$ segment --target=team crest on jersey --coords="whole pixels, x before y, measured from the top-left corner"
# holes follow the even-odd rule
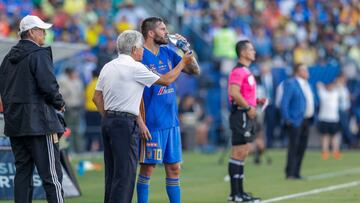
[[[250,75],[248,78],[248,82],[252,87],[255,83],[255,79],[253,75]]]
[[[174,88],[168,88],[164,86],[162,86],[159,90],[157,95],[161,95],[173,93],[174,92]]]
[[[150,71],[157,74],[157,70],[156,69],[155,64],[149,64],[147,67]]]
[[[150,159],[152,158],[152,154],[151,151],[148,151],[147,154],[147,158]]]
[[[162,65],[163,63],[160,59],[159,61],[159,65]]]

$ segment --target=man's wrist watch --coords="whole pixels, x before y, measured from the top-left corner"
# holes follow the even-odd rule
[[[245,108],[245,112],[247,112],[251,110],[251,106],[247,106],[249,107]]]

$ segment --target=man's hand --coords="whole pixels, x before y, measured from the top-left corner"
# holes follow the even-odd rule
[[[140,134],[141,138],[148,140],[151,140],[152,138],[150,133],[147,127],[144,123],[145,122],[138,122],[140,131]]]
[[[256,116],[256,108],[252,107],[249,108],[251,109],[247,112],[247,116],[248,115],[250,119],[254,119]]]
[[[187,42],[186,38],[183,36],[177,33],[175,35],[178,40],[186,41]]]
[[[140,130],[140,134],[141,138],[148,140],[151,140],[152,138],[150,133],[141,115],[142,114],[140,114],[137,119],[137,122]]]
[[[264,105],[266,103],[267,99],[268,98],[257,98],[256,102],[257,102],[258,105]]]
[[[60,110],[61,113],[64,113],[65,111],[65,106],[63,106]]]
[[[187,52],[187,54],[186,52],[182,58],[181,63],[183,63],[185,65],[189,65],[191,64],[193,59],[192,60],[193,54],[192,52]]]

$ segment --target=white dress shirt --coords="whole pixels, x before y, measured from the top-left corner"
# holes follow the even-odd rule
[[[139,115],[140,104],[143,92],[145,86],[149,87],[157,81],[160,77],[146,68],[142,63],[136,61],[130,56],[121,54],[115,59],[106,64],[101,71],[99,77],[96,88],[97,91],[102,91],[104,102],[104,109],[108,110],[126,112],[131,113],[135,115]]]
[[[311,118],[314,114],[314,97],[310,86],[307,80],[304,79],[299,77],[296,77],[296,78],[299,83],[304,95],[306,99],[306,108],[304,116],[306,118]]]

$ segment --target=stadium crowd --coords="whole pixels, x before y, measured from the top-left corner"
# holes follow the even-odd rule
[[[203,37],[212,47],[213,64],[218,67],[226,75],[233,66],[226,63],[235,59],[235,51],[232,52],[235,42],[241,39],[249,39],[254,43],[257,54],[257,59],[253,69],[258,77],[267,97],[274,101],[276,97],[276,88],[284,78],[278,75],[279,71],[285,71],[284,77],[288,77],[291,73],[291,69],[295,64],[304,63],[310,67],[310,82],[316,94],[316,83],[320,81],[326,83],[334,82],[337,75],[343,73],[346,79],[346,87],[350,94],[348,98],[341,105],[341,112],[346,112],[347,116],[343,114],[340,120],[348,122],[342,124],[343,139],[348,146],[355,146],[359,139],[359,135],[353,135],[349,128],[349,118],[356,118],[359,127],[360,60],[359,62],[360,46],[360,0],[336,0],[332,1],[318,0],[257,0],[253,1],[241,0],[214,1],[188,0],[185,4],[185,9],[183,19],[183,33],[191,33],[191,29],[201,33]],[[267,144],[270,148],[273,144],[274,136],[283,137],[279,135],[274,135],[275,126],[279,125],[280,117],[274,122],[273,118],[277,116],[276,103],[272,102],[266,110],[265,119]],[[319,102],[317,98],[317,106],[319,109]]]
[[[208,144],[217,144],[225,127],[221,121],[221,115],[212,113],[209,109],[220,109],[221,101],[208,99],[206,95],[219,96],[223,90],[220,83],[221,79],[227,75],[236,57],[234,47],[236,40],[248,38],[254,43],[258,58],[252,68],[271,103],[265,112],[266,140],[269,147],[276,145],[272,141],[277,137],[283,144],[285,141],[280,132],[274,132],[280,124],[280,118],[272,119],[278,115],[275,103],[276,89],[280,82],[291,74],[291,67],[298,62],[306,63],[310,68],[310,81],[315,89],[316,82],[320,81],[326,83],[332,82],[341,71],[347,79],[346,86],[349,93],[348,105],[342,109],[348,122],[343,124],[345,146],[354,147],[358,143],[360,131],[354,131],[352,127],[359,128],[360,124],[360,0],[354,0],[184,0],[184,13],[179,13],[182,24],[180,32],[188,39],[199,56],[206,55],[200,59],[202,67],[206,67],[198,81],[192,82],[184,76],[178,82],[186,83],[183,94],[179,86],[180,97],[190,99],[189,104],[184,101],[180,113],[186,112],[185,118],[194,119],[202,125],[189,126],[189,133],[197,132],[197,144],[201,146]],[[141,5],[141,1],[117,0],[108,1],[88,0],[0,0],[0,37],[17,38],[19,19],[28,14],[36,15],[44,20],[54,24],[53,28],[47,32],[46,39],[47,43],[58,41],[87,44],[93,49],[58,65],[64,72],[59,78],[65,82],[61,86],[63,93],[69,95],[64,97],[72,112],[69,121],[74,136],[79,136],[84,143],[70,149],[76,152],[88,150],[101,150],[101,140],[94,134],[94,124],[85,123],[85,117],[96,119],[93,114],[84,112],[94,112],[94,107],[89,104],[91,96],[83,96],[86,88],[95,85],[92,81],[104,64],[116,56],[115,44],[117,35],[127,29],[139,29],[140,21],[149,15]],[[197,101],[204,101],[204,108],[197,114]],[[199,94],[201,98],[188,98],[189,94],[195,97]],[[210,46],[211,53],[204,46]],[[197,115],[189,117],[189,112]],[[190,124],[184,120],[184,125]],[[85,94],[92,94],[90,90]],[[317,73],[323,73],[320,77]]]

